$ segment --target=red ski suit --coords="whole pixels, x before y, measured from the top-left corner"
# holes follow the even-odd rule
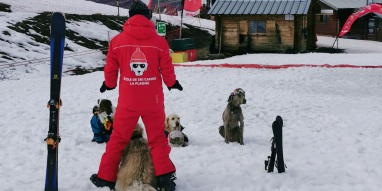
[[[118,72],[120,69],[119,86],[119,97],[113,127],[114,129],[109,141],[106,146],[106,152],[102,155],[101,163],[99,168],[98,177],[105,180],[115,182],[122,154],[124,149],[129,142],[133,131],[140,117],[141,117],[145,127],[153,161],[155,172],[157,176],[175,171],[175,167],[169,159],[170,147],[164,133],[164,124],[165,120],[164,105],[164,97],[162,83],[162,77],[165,84],[169,87],[174,86],[176,79],[174,69],[166,40],[162,37],[158,36],[153,25],[146,17],[140,15],[136,15],[127,20],[123,28],[124,31],[112,39],[110,43],[107,56],[106,65],[104,69],[105,81],[106,86],[111,87],[117,86]]]

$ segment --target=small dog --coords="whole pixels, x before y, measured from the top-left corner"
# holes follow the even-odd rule
[[[158,185],[153,165],[152,158],[150,151],[150,148],[147,144],[147,140],[142,137],[143,133],[143,129],[140,124],[137,124],[135,128],[130,142],[126,147],[123,153],[121,160],[121,164],[117,176],[116,187],[116,191],[157,191]]]
[[[104,122],[108,116],[114,116],[115,112],[115,108],[112,106],[112,102],[110,100],[106,99],[99,99],[98,102],[98,115],[100,119],[101,123],[105,123]]]
[[[180,133],[173,133],[173,136],[170,136],[173,131],[178,131],[182,132],[184,128],[180,123],[180,117],[176,114],[171,114],[167,116],[165,122],[165,130],[166,138],[169,137],[169,144],[172,146],[188,146],[188,137],[183,132],[182,135],[184,136],[177,135]],[[170,144],[170,141],[172,141],[172,138],[177,140],[174,140],[176,144]],[[183,145],[181,142],[180,144],[180,139],[183,139]]]
[[[94,134],[92,141],[93,142],[101,143],[108,142],[111,134],[113,130],[112,124],[113,120],[112,119],[114,115],[115,111],[115,109],[112,105],[111,101],[106,99],[98,99],[97,103],[98,104],[93,107],[93,116],[90,122],[92,130]]]
[[[221,136],[225,139],[225,143],[233,142],[237,142],[241,144],[239,145],[244,145],[243,139],[244,123],[243,119],[244,119],[241,107],[239,106],[242,104],[246,104],[245,93],[243,89],[239,88],[237,88],[231,94],[228,99],[229,104],[228,102],[226,109],[224,110],[222,118],[223,118],[224,125],[219,127],[219,132]]]

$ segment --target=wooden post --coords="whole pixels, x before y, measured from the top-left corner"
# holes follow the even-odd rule
[[[220,32],[219,36],[220,34],[219,47],[219,54],[221,54],[222,39],[222,33],[223,23],[221,17],[220,20]]]
[[[307,17],[308,19],[307,31],[308,31],[307,47],[308,51],[309,49],[313,49],[317,47],[316,44],[315,38],[316,32],[315,34],[316,19],[316,15],[321,9],[320,5],[318,2],[318,0],[312,0],[309,8]]]
[[[182,31],[182,26],[183,12],[183,5],[181,5],[182,7],[181,15],[181,19],[180,32],[180,38],[178,39],[181,39]]]
[[[294,51],[293,51],[295,54],[300,52],[301,48],[301,43],[302,29],[302,25],[301,18],[303,18],[299,15],[294,15],[294,47]]]

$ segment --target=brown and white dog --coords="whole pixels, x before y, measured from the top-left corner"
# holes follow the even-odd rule
[[[117,176],[116,187],[116,191],[157,191],[158,186],[151,155],[150,148],[147,144],[147,140],[142,137],[143,133],[143,129],[140,124],[137,124],[135,128],[130,142],[126,147],[124,151],[121,160],[121,164]]]
[[[180,117],[176,114],[171,114],[167,116],[165,120],[165,131],[166,131],[168,135],[166,136],[170,136],[169,141],[169,145],[174,146],[188,146],[188,136],[183,133],[182,132],[184,128],[180,123]],[[177,131],[181,132],[183,141],[183,144],[170,144],[171,138],[170,134],[174,134],[173,131]],[[180,135],[176,138],[173,139],[180,139]],[[176,142],[179,142],[179,140],[176,140]]]

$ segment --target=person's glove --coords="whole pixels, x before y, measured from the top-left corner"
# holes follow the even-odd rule
[[[103,93],[107,90],[112,90],[116,88],[116,86],[112,88],[107,87],[105,83],[105,82],[104,80],[103,84],[100,89],[100,92]]]
[[[171,89],[177,89],[181,91],[183,90],[183,88],[179,83],[177,79],[175,83],[172,87],[168,87],[169,91],[171,91]]]

